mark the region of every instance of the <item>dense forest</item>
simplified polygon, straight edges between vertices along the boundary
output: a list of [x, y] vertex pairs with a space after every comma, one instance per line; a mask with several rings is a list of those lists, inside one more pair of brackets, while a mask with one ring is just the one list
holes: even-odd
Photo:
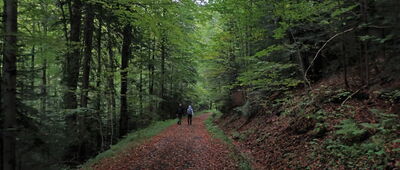
[[195, 110], [215, 109], [223, 113], [221, 117], [215, 119], [215, 123], [233, 139], [239, 151], [251, 151], [248, 155], [253, 169], [306, 168], [321, 169], [349, 169], [356, 168], [391, 169], [400, 167], [400, 12], [400, 0], [235, 0], [10, 0], [3, 0], [0, 4], [3, 10], [0, 27], [2, 31], [1, 66], [1, 129], [0, 150], [2, 154], [0, 170], [19, 169], [62, 169], [75, 168], [116, 144], [128, 134], [144, 128], [157, 121], [174, 119], [179, 103], [194, 105]]

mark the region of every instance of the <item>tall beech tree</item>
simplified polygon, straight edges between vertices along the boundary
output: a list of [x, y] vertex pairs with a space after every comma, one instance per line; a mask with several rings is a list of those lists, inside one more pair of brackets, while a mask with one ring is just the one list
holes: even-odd
[[120, 94], [121, 98], [120, 111], [120, 118], [119, 133], [120, 137], [121, 137], [127, 134], [128, 130], [128, 121], [129, 117], [128, 112], [127, 92], [128, 84], [128, 66], [131, 55], [132, 32], [132, 27], [129, 22], [123, 29], [123, 40], [121, 56], [121, 87]]
[[77, 107], [76, 89], [77, 89], [79, 75], [81, 59], [81, 50], [80, 46], [82, 18], [82, 4], [81, 0], [71, 0], [67, 2], [71, 10], [70, 17], [70, 29], [69, 40], [68, 44], [69, 50], [67, 53], [66, 58], [64, 69], [64, 74], [63, 81], [66, 85], [66, 89], [64, 93], [64, 108], [69, 109], [76, 109]]
[[89, 3], [85, 4], [85, 15], [86, 13], [84, 24], [84, 46], [85, 46], [84, 50], [84, 54], [82, 66], [83, 67], [82, 86], [81, 107], [87, 107], [88, 103], [88, 96], [89, 86], [90, 80], [89, 82], [90, 73], [90, 69], [92, 54], [93, 45], [94, 25], [94, 6]]
[[17, 21], [18, 15], [18, 0], [5, 0], [3, 9], [4, 43], [3, 56], [2, 91], [2, 114], [4, 114], [3, 126], [2, 133], [3, 142], [2, 151], [2, 169], [7, 170], [12, 170], [17, 169], [16, 151], [16, 138], [18, 128], [17, 121], [17, 99], [16, 97], [17, 93], [16, 89], [17, 83], [17, 60], [18, 48], [17, 43], [18, 25]]

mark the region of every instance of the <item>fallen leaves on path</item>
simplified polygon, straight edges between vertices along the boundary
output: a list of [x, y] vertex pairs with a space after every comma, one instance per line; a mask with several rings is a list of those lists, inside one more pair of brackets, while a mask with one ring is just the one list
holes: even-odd
[[132, 148], [113, 157], [104, 159], [97, 164], [93, 165], [93, 169], [100, 170], [119, 170], [126, 169], [130, 170], [145, 169], [237, 169], [237, 164], [229, 156], [230, 152], [229, 148], [221, 141], [211, 137], [204, 124], [205, 119], [208, 117], [208, 113], [194, 118], [193, 121], [193, 125], [187, 125], [185, 120], [181, 125], [174, 125], [168, 128], [160, 134], [145, 142], [140, 146]]

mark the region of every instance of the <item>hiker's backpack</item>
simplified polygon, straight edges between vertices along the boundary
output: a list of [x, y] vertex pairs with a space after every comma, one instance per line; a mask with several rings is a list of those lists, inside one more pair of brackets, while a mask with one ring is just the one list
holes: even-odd
[[193, 115], [193, 109], [189, 107], [187, 110], [187, 114]]

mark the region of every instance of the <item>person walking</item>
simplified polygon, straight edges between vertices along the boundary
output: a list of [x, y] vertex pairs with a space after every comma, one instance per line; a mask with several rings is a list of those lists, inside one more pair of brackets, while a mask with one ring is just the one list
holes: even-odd
[[184, 113], [184, 108], [181, 103], [180, 103], [177, 110], [177, 116], [178, 120], [177, 124], [180, 125], [181, 125], [182, 118]]
[[192, 125], [192, 117], [194, 116], [194, 112], [192, 107], [193, 106], [189, 105], [187, 111], [188, 121], [188, 125]]

